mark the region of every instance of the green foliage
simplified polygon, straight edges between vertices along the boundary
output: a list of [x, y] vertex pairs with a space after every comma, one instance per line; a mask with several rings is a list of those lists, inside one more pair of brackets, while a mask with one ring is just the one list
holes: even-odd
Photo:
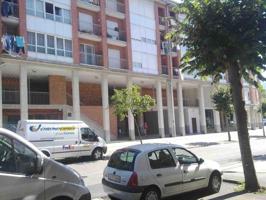
[[216, 89], [216, 90], [212, 95], [212, 100], [215, 106], [215, 108], [217, 111], [224, 112], [228, 118], [232, 114], [234, 110], [233, 109], [233, 102], [231, 92], [229, 87], [221, 86]]
[[266, 0], [183, 0], [183, 3], [177, 5], [174, 9], [177, 13], [182, 13], [185, 19], [177, 18], [177, 26], [172, 26], [172, 30], [167, 34], [166, 38], [186, 47], [187, 51], [182, 59], [182, 63], [181, 68], [189, 73], [196, 71], [198, 76], [212, 76], [215, 82], [222, 78], [221, 74], [225, 73], [231, 65], [238, 66], [242, 77], [251, 84], [258, 85], [256, 77], [261, 80], [266, 80], [262, 75], [262, 71], [266, 69], [266, 4]]
[[155, 100], [151, 97], [148, 95], [141, 96], [139, 87], [135, 85], [131, 87], [127, 88], [118, 90], [116, 88], [114, 94], [111, 98], [113, 104], [115, 109], [115, 114], [118, 116], [121, 121], [128, 117], [128, 112], [131, 111], [134, 117], [138, 116], [143, 113], [148, 111], [155, 106]]

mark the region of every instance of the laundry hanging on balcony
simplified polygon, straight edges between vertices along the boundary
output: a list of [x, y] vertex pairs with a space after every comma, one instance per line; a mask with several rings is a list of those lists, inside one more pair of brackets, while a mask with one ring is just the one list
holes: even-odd
[[23, 36], [19, 36], [4, 34], [1, 39], [3, 50], [7, 52], [9, 55], [14, 56], [20, 56], [24, 54], [25, 54], [25, 41]]

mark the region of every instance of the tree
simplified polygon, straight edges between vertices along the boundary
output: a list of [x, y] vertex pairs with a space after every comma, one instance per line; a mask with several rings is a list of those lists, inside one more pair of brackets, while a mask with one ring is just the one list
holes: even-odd
[[266, 69], [265, 62], [266, 64], [266, 0], [183, 0], [183, 2], [177, 5], [174, 9], [178, 14], [183, 13], [177, 19], [177, 25], [173, 25], [166, 37], [179, 44], [186, 47], [187, 51], [182, 59], [181, 67], [183, 71], [192, 72], [196, 72], [198, 76], [212, 76], [215, 82], [219, 81], [224, 73], [228, 72], [228, 77], [232, 92], [233, 103], [236, 116], [240, 150], [245, 178], [245, 189], [251, 191], [257, 191], [259, 186], [253, 161], [252, 156], [247, 125], [247, 114], [245, 110], [245, 103], [243, 99], [242, 88], [242, 80], [243, 78], [248, 82], [257, 86], [257, 80], [265, 80], [261, 72]]
[[148, 95], [141, 96], [139, 87], [135, 85], [134, 85], [128, 88], [118, 90], [116, 89], [114, 90], [114, 94], [111, 98], [115, 111], [115, 113], [121, 121], [128, 117], [129, 112], [131, 112], [134, 118], [134, 122], [137, 128], [141, 144], [142, 144], [142, 140], [138, 124], [135, 118], [139, 116], [143, 113], [148, 111], [155, 106], [155, 100], [151, 97]]
[[228, 140], [231, 141], [231, 138], [229, 126], [230, 122], [230, 118], [233, 113], [233, 103], [232, 96], [230, 90], [230, 88], [226, 87], [218, 87], [211, 97], [217, 111], [224, 113], [226, 117], [226, 123], [228, 135]]

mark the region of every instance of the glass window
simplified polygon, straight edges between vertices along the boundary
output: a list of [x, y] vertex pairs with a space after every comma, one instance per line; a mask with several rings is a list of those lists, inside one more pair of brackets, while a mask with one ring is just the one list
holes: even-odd
[[38, 16], [44, 18], [44, 2], [41, 0], [36, 0], [36, 16]]
[[57, 55], [60, 56], [64, 56], [64, 40], [61, 38], [57, 38]]
[[15, 159], [16, 173], [26, 174], [29, 169], [27, 168], [36, 168], [37, 154], [23, 144], [16, 140], [13, 140], [14, 144]]
[[191, 153], [184, 149], [180, 148], [174, 148], [175, 156], [176, 154], [177, 159], [183, 163], [188, 163], [186, 164], [193, 163], [197, 163], [197, 158]]
[[81, 133], [81, 136], [82, 140], [89, 141], [95, 141], [97, 140], [96, 136], [97, 137], [93, 131], [91, 129], [87, 128], [82, 128], [80, 129]]
[[31, 32], [27, 32], [27, 36], [28, 50], [34, 52], [36, 51], [36, 42], [35, 33]]
[[5, 172], [11, 172], [9, 173], [15, 172], [15, 160], [14, 156], [12, 140], [2, 135], [0, 135], [0, 171]]
[[54, 36], [47, 35], [47, 54], [55, 55], [55, 40]]
[[35, 15], [34, 0], [26, 0], [26, 10], [27, 14], [31, 15]]
[[72, 57], [72, 41], [70, 40], [65, 40], [65, 56], [68, 57]]
[[43, 34], [37, 33], [37, 52], [41, 53], [45, 53], [45, 35]]
[[70, 10], [63, 9], [64, 21], [64, 23], [71, 24], [71, 15]]
[[55, 7], [55, 20], [59, 22], [63, 22], [63, 11], [62, 10], [64, 9], [57, 7]]
[[109, 167], [122, 170], [130, 171], [134, 171], [134, 166], [135, 160], [139, 152], [139, 151], [128, 149], [130, 150], [119, 150], [113, 153], [108, 163], [108, 167]]
[[162, 150], [160, 150], [152, 152], [149, 153], [148, 156], [151, 168], [154, 169], [164, 168], [175, 167], [176, 165], [174, 160], [172, 156], [168, 150], [164, 149]]
[[49, 3], [46, 2], [45, 4], [46, 18], [49, 19], [54, 20], [54, 9], [53, 11], [54, 7], [53, 9], [53, 4]]

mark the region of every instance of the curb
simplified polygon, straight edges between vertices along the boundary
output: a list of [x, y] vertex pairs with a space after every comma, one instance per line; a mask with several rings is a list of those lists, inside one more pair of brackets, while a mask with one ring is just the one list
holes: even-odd
[[235, 180], [227, 179], [223, 179], [223, 182], [230, 183], [238, 185], [242, 183], [243, 182]]

